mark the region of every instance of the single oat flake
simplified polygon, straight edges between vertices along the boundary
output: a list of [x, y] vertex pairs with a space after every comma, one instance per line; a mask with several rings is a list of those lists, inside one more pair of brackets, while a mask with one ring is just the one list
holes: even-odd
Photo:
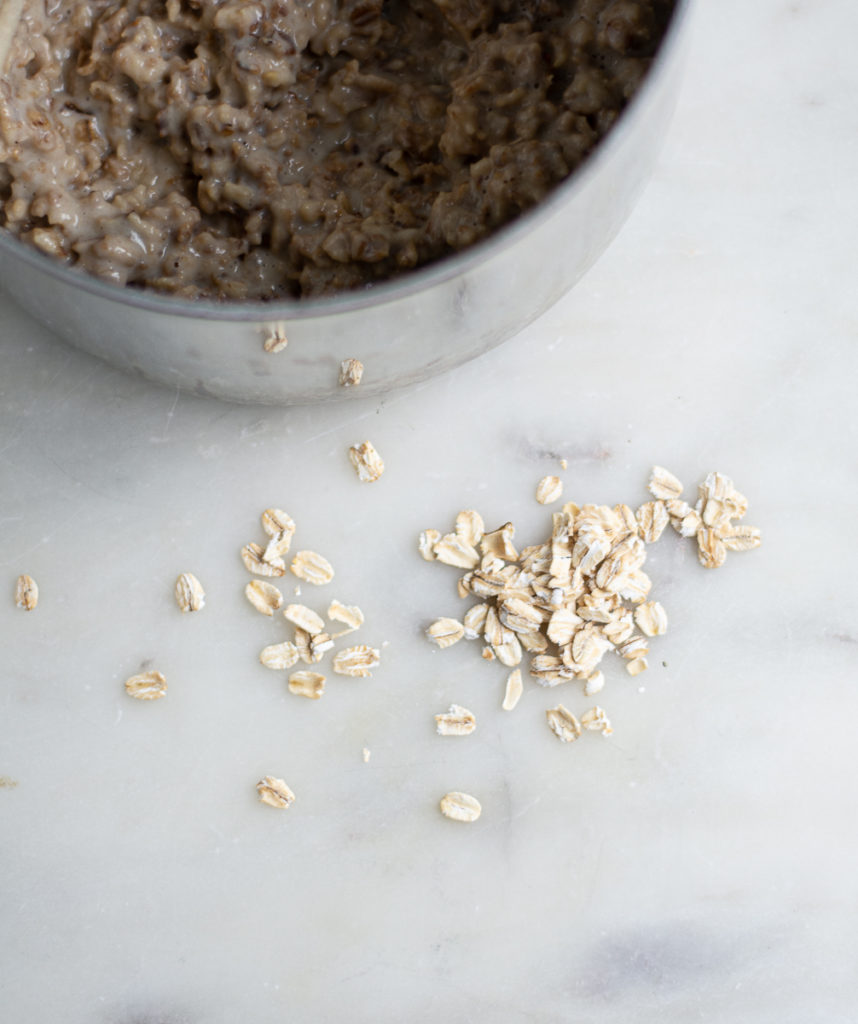
[[698, 560], [703, 567], [709, 569], [719, 568], [725, 562], [727, 550], [717, 529], [703, 527], [697, 532], [698, 550]]
[[201, 610], [205, 604], [205, 592], [197, 577], [190, 573], [183, 573], [177, 578], [174, 591], [176, 602], [183, 613]]
[[636, 520], [642, 539], [647, 543], [653, 543], [659, 540], [664, 530], [670, 521], [669, 514], [664, 501], [659, 500], [645, 503], [637, 511]]
[[334, 578], [334, 570], [330, 563], [324, 557], [313, 551], [299, 551], [294, 558], [290, 567], [292, 573], [307, 582], [317, 585], [323, 585], [329, 583]]
[[583, 728], [590, 731], [597, 731], [606, 737], [612, 735], [613, 731], [609, 720], [601, 707], [595, 706], [587, 711], [581, 716], [580, 723]]
[[436, 730], [439, 735], [448, 736], [462, 736], [472, 734], [476, 728], [476, 720], [474, 714], [467, 709], [456, 704], [451, 704], [447, 712], [435, 715]]
[[434, 544], [433, 551], [438, 561], [458, 568], [473, 569], [478, 565], [480, 558], [476, 548], [455, 534], [447, 534]]
[[666, 611], [659, 602], [651, 601], [640, 605], [635, 609], [634, 616], [636, 624], [646, 636], [652, 637], [664, 634], [667, 630], [668, 621]]
[[32, 610], [37, 606], [39, 597], [39, 589], [35, 580], [30, 575], [22, 574], [16, 579], [15, 596], [15, 602], [17, 607], [28, 611]]
[[421, 532], [418, 543], [418, 549], [422, 557], [427, 561], [434, 561], [436, 557], [435, 550], [435, 546], [441, 538], [439, 530], [429, 529]]
[[324, 632], [325, 626], [324, 619], [313, 610], [302, 604], [288, 604], [282, 613], [289, 622], [313, 636]]
[[128, 695], [137, 700], [153, 700], [163, 698], [167, 692], [167, 684], [164, 675], [158, 671], [148, 671], [128, 678], [125, 682], [125, 688]]
[[364, 622], [364, 615], [359, 607], [345, 605], [335, 599], [330, 604], [327, 613], [329, 620], [344, 624], [348, 628], [332, 635], [336, 638], [357, 630]]
[[360, 481], [365, 482], [374, 482], [380, 478], [385, 469], [383, 460], [370, 441], [365, 441], [361, 444], [350, 447], [348, 451], [349, 457]]
[[334, 656], [332, 666], [334, 671], [339, 674], [354, 677], [367, 677], [371, 675], [371, 670], [380, 664], [380, 651], [367, 645], [358, 645], [341, 650]]
[[290, 675], [288, 681], [288, 688], [292, 694], [316, 700], [320, 699], [324, 693], [326, 677], [318, 673], [307, 670], [299, 670]]
[[290, 516], [282, 510], [277, 508], [268, 508], [261, 514], [261, 522], [263, 529], [268, 536], [273, 538], [282, 533], [294, 534], [296, 527], [294, 522]]
[[284, 330], [281, 326], [275, 326], [270, 332], [263, 342], [263, 347], [266, 352], [270, 354], [276, 354], [282, 352], [288, 345], [288, 340]]
[[274, 808], [283, 809], [290, 807], [295, 800], [295, 796], [284, 780], [270, 776], [266, 776], [256, 784], [260, 801]]
[[274, 558], [267, 562], [264, 558], [265, 550], [259, 544], [251, 543], [241, 549], [242, 561], [249, 572], [257, 575], [269, 577], [282, 577], [286, 571], [285, 562], [280, 558]]
[[749, 526], [738, 525], [728, 527], [721, 535], [721, 542], [728, 551], [743, 551], [755, 549], [761, 545], [761, 531], [757, 528]]
[[459, 641], [464, 635], [464, 626], [456, 620], [451, 618], [441, 618], [432, 623], [426, 630], [427, 637], [440, 648], [445, 648]]
[[354, 358], [350, 358], [343, 361], [340, 366], [339, 380], [339, 384], [344, 387], [352, 387], [360, 384], [364, 370], [363, 364], [358, 360]]
[[260, 652], [259, 660], [265, 667], [274, 670], [284, 670], [290, 668], [298, 661], [299, 655], [298, 647], [293, 643], [287, 641], [266, 647]]
[[551, 504], [559, 500], [563, 492], [563, 484], [559, 477], [550, 475], [542, 478], [539, 482], [536, 489], [536, 499], [539, 503], [544, 505]]
[[660, 466], [653, 466], [648, 484], [648, 489], [654, 498], [664, 500], [676, 499], [680, 498], [683, 490], [683, 485], [672, 473]]
[[455, 527], [455, 533], [464, 543], [474, 548], [479, 544], [485, 531], [484, 521], [479, 513], [471, 508], [459, 512], [456, 518]]
[[481, 805], [476, 798], [468, 794], [456, 791], [452, 791], [443, 796], [440, 802], [440, 809], [443, 814], [450, 819], [458, 822], [471, 823], [479, 818], [482, 810]]
[[523, 687], [521, 670], [516, 667], [509, 675], [506, 682], [505, 694], [502, 706], [502, 710], [509, 711], [515, 708], [523, 692]]
[[582, 730], [581, 725], [576, 717], [566, 708], [561, 703], [555, 707], [546, 711], [546, 720], [551, 729], [562, 742], [572, 742], [580, 737]]
[[246, 585], [244, 592], [248, 600], [255, 609], [266, 616], [272, 616], [274, 611], [279, 610], [283, 603], [283, 595], [277, 587], [267, 582], [260, 580], [253, 580]]

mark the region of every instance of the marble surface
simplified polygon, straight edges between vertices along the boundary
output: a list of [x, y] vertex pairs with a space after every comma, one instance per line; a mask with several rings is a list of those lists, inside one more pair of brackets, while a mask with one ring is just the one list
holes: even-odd
[[[378, 401], [282, 410], [243, 408], [185, 397], [134, 381], [58, 343], [0, 297], [0, 777], [1, 1018], [10, 1024], [219, 1024], [285, 1022], [714, 1022], [836, 1024], [858, 1017], [858, 881], [856, 877], [856, 600], [846, 584], [856, 574], [858, 305], [855, 284], [858, 71], [851, 51], [857, 25], [852, 0], [702, 0], [680, 108], [654, 179], [618, 241], [569, 297], [511, 343], [447, 376]], [[653, 548], [648, 566], [672, 626], [655, 646], [649, 672], [633, 681], [612, 661], [602, 697], [616, 733], [561, 746], [546, 730], [542, 713], [560, 697], [575, 711], [592, 704], [576, 689], [527, 691], [513, 714], [499, 711], [504, 670], [483, 663], [473, 645], [433, 651], [419, 631], [435, 615], [461, 612], [452, 571], [419, 560], [414, 538], [472, 504], [492, 523], [513, 519], [523, 542], [542, 537], [548, 513], [533, 501], [534, 484], [563, 458], [570, 499], [641, 502], [650, 464], [663, 462], [689, 484], [720, 468], [747, 494], [765, 545], [708, 574], [672, 533]], [[322, 702], [298, 700], [255, 657], [286, 630], [246, 606], [238, 547], [258, 535], [258, 511], [276, 502], [298, 521], [297, 546], [322, 550], [337, 567], [336, 584], [310, 596], [318, 607], [332, 595], [364, 607], [366, 641], [390, 643], [372, 680], [331, 679]], [[368, 436], [386, 457], [388, 473], [373, 487], [356, 483], [344, 450]], [[169, 698], [151, 705], [128, 700], [121, 681], [150, 662], [169, 677]], [[438, 815], [437, 798], [453, 787], [478, 794], [485, 811], [475, 826], [457, 826]], [[478, 733], [464, 741], [434, 736], [432, 715], [454, 700], [477, 713]], [[202, 614], [181, 617], [171, 600], [172, 580], [185, 569], [201, 577], [210, 598]], [[252, 786], [265, 773], [285, 776], [299, 798], [286, 814], [259, 805]], [[43, 598], [31, 615], [15, 609], [10, 592], [19, 571], [37, 577]]]

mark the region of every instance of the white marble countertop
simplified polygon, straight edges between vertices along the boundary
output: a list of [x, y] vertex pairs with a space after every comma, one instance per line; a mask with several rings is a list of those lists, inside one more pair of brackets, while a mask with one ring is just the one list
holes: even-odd
[[[267, 1024], [271, 1022], [726, 1022], [794, 1024], [853, 1022], [858, 1012], [855, 722], [858, 716], [856, 599], [844, 585], [858, 569], [852, 530], [858, 509], [856, 217], [858, 69], [851, 50], [858, 24], [852, 0], [701, 2], [685, 89], [656, 175], [617, 242], [567, 298], [513, 342], [452, 374], [379, 401], [279, 410], [237, 407], [176, 395], [125, 377], [55, 341], [0, 297], [0, 737], [1, 1015], [7, 1024]], [[692, 486], [713, 468], [729, 473], [751, 501], [748, 521], [764, 529], [764, 546], [707, 573], [672, 532], [653, 549], [648, 565], [672, 628], [655, 643], [649, 673], [632, 680], [613, 659], [601, 698], [616, 733], [562, 746], [544, 727], [544, 710], [561, 699], [577, 712], [591, 704], [573, 684], [551, 691], [529, 685], [512, 715], [499, 710], [504, 670], [482, 662], [473, 644], [435, 652], [419, 632], [437, 614], [461, 614], [452, 571], [420, 561], [414, 543], [421, 528], [449, 528], [458, 508], [476, 506], [491, 524], [513, 519], [523, 543], [542, 539], [548, 512], [533, 501], [534, 484], [563, 458], [569, 499], [642, 502], [650, 464], [662, 462]], [[390, 641], [372, 680], [330, 679], [322, 702], [301, 701], [255, 660], [258, 650], [287, 632], [246, 605], [238, 547], [258, 534], [258, 513], [270, 503], [286, 507], [298, 523], [297, 546], [322, 550], [337, 567], [336, 584], [319, 593], [363, 606], [367, 642]], [[371, 437], [389, 467], [379, 484], [359, 485], [345, 457], [347, 445]], [[148, 704], [128, 700], [121, 682], [149, 662], [169, 677], [168, 699]], [[480, 727], [468, 740], [435, 737], [432, 716], [454, 700], [474, 710]], [[440, 817], [436, 801], [449, 788], [474, 792], [484, 804], [480, 822], [462, 827]], [[170, 592], [177, 571], [195, 571], [209, 593], [200, 615], [180, 616]], [[253, 785], [265, 773], [285, 776], [299, 799], [283, 814], [257, 803]], [[21, 571], [40, 581], [41, 605], [30, 615], [15, 609], [10, 591]]]

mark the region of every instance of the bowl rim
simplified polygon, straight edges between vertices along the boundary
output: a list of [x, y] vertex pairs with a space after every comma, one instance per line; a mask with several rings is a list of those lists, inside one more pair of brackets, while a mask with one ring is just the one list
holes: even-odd
[[491, 259], [495, 252], [508, 246], [546, 220], [573, 195], [583, 191], [629, 131], [628, 125], [669, 62], [688, 18], [688, 10], [695, 0], [676, 0], [669, 24], [651, 67], [617, 122], [580, 166], [561, 182], [538, 204], [471, 246], [392, 279], [359, 289], [316, 298], [291, 298], [274, 300], [226, 301], [206, 298], [184, 299], [153, 291], [116, 285], [66, 263], [59, 262], [0, 228], [0, 253], [19, 260], [71, 287], [119, 305], [135, 307], [144, 311], [183, 318], [235, 322], [295, 322], [324, 316], [341, 315], [402, 300], [459, 276]]

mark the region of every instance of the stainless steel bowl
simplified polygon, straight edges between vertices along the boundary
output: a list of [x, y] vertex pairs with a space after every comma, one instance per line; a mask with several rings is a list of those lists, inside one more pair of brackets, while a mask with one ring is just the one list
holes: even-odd
[[[469, 250], [372, 289], [319, 299], [229, 304], [183, 300], [112, 285], [54, 261], [0, 230], [0, 281], [11, 297], [60, 337], [116, 367], [166, 385], [239, 402], [274, 404], [305, 403], [382, 393], [448, 370], [507, 340], [551, 306], [590, 268], [624, 223], [652, 169], [674, 107], [687, 37], [691, 0], [679, 0], [671, 24], [650, 73], [612, 131], [582, 167], [534, 209]], [[339, 364], [350, 356], [360, 359], [367, 369], [359, 390], [338, 386]], [[273, 356], [262, 349], [263, 339], [279, 325], [290, 339], [286, 350]]]

